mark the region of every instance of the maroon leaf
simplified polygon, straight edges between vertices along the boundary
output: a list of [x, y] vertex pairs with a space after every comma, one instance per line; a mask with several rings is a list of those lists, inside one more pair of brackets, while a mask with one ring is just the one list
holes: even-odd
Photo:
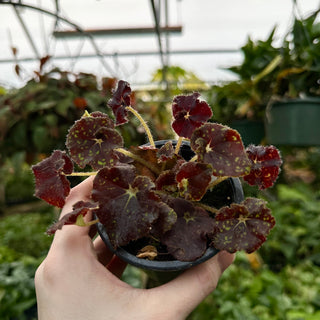
[[215, 217], [214, 230], [212, 241], [212, 245], [219, 250], [225, 250], [231, 253], [235, 252], [239, 250], [245, 250], [248, 254], [258, 249], [266, 239], [266, 237], [275, 224], [275, 220], [271, 213], [270, 209], [266, 207], [266, 202], [260, 199], [248, 198], [240, 204], [233, 204], [229, 207], [224, 207], [219, 210]]
[[94, 112], [89, 115], [83, 117], [72, 126], [68, 133], [66, 145], [74, 162], [78, 164], [80, 168], [84, 168], [86, 165], [90, 165], [93, 169], [97, 170], [113, 163], [117, 160], [117, 156], [113, 149], [121, 147], [123, 144], [123, 140], [120, 134], [115, 130], [113, 121], [106, 115], [100, 112]]
[[[157, 155], [158, 149], [156, 149], [150, 146], [141, 146], [139, 147], [133, 146], [130, 147], [130, 152], [134, 154], [134, 155], [148, 163], [148, 164], [154, 168], [156, 172], [160, 170], [161, 166], [161, 165], [158, 160]], [[133, 165], [134, 165], [137, 170], [137, 174], [145, 176], [149, 177], [153, 182], [155, 180], [156, 176], [155, 172], [149, 168], [144, 164], [139, 162], [140, 161], [134, 161]]]
[[199, 101], [200, 94], [196, 92], [191, 95], [184, 95], [176, 96], [173, 101], [172, 110], [174, 120], [172, 124], [172, 127], [177, 134], [181, 137], [190, 138], [194, 130], [202, 125], [202, 124], [212, 117], [212, 113], [211, 109], [205, 101]]
[[246, 150], [248, 157], [252, 163], [251, 172], [242, 178], [250, 185], [258, 185], [261, 190], [272, 186], [276, 180], [279, 174], [282, 162], [280, 154], [277, 148], [273, 146], [259, 146], [249, 145]]
[[[181, 166], [187, 162], [179, 156], [175, 155], [172, 159], [168, 159], [166, 162], [166, 166], [168, 164], [169, 169], [167, 170], [163, 170], [158, 177], [155, 182], [157, 191], [158, 190], [160, 190], [169, 192], [173, 194], [173, 193], [177, 193], [178, 196], [178, 183], [176, 179], [176, 176]], [[174, 166], [173, 163], [173, 159], [174, 161]]]
[[171, 208], [165, 205], [153, 191], [154, 185], [148, 177], [136, 176], [134, 167], [128, 165], [119, 167], [105, 168], [101, 169], [95, 178], [93, 184], [92, 199], [99, 204], [99, 209], [95, 211], [99, 219], [105, 226], [111, 242], [115, 248], [127, 244], [131, 241], [146, 236], [150, 233], [152, 223], [158, 219], [159, 213], [163, 214], [163, 210], [171, 211]]
[[197, 201], [201, 199], [206, 192], [208, 186], [211, 181], [212, 175], [212, 166], [204, 163], [189, 162], [182, 165], [177, 173], [176, 178], [179, 187], [180, 193], [185, 199]]
[[165, 171], [164, 171], [160, 174], [155, 183], [156, 185], [156, 189], [159, 190], [168, 191], [166, 192], [174, 193], [178, 191], [178, 188], [176, 178], [176, 174], [174, 170], [167, 170]]
[[158, 159], [163, 162], [174, 158], [175, 154], [174, 151], [175, 151], [171, 141], [168, 141], [158, 150], [157, 155]]
[[214, 123], [208, 123], [195, 130], [191, 138], [191, 148], [194, 150], [198, 157], [199, 161], [211, 164], [213, 168], [213, 175], [218, 176], [222, 176], [237, 177], [242, 176], [250, 172], [251, 163], [247, 156], [240, 136], [238, 132], [226, 126]]
[[126, 107], [131, 105], [130, 95], [131, 93], [131, 89], [129, 83], [125, 81], [121, 80], [118, 83], [117, 89], [114, 92], [112, 97], [108, 102], [108, 106], [111, 107], [116, 118], [116, 125], [120, 125], [124, 123], [128, 122], [127, 115], [128, 111], [127, 111]]
[[161, 240], [167, 246], [168, 252], [180, 261], [192, 261], [202, 256], [207, 248], [207, 234], [213, 231], [213, 219], [209, 217], [208, 213], [203, 209], [199, 207], [195, 207], [191, 202], [180, 198], [172, 198], [168, 203], [178, 215], [177, 222], [172, 226], [171, 230], [164, 234]]
[[73, 164], [71, 160], [66, 153], [59, 150], [55, 150], [50, 157], [45, 159], [36, 165], [32, 166], [32, 168], [35, 178], [35, 196], [36, 196], [44, 200], [50, 204], [62, 208], [65, 203], [65, 199], [68, 195], [70, 191], [70, 184], [68, 180], [65, 175], [67, 174], [71, 174], [73, 170]]
[[55, 233], [57, 230], [61, 229], [65, 225], [69, 225], [74, 224], [77, 222], [77, 218], [81, 215], [84, 217], [87, 213], [97, 206], [97, 205], [91, 202], [87, 202], [79, 201], [73, 205], [73, 211], [65, 215], [58, 221], [48, 228], [47, 233], [47, 234], [51, 235]]

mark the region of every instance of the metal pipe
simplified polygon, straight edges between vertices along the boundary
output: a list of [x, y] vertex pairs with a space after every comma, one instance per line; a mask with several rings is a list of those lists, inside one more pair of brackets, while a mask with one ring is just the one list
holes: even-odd
[[[38, 11], [45, 14], [55, 17], [60, 20], [68, 24], [74, 28], [78, 31], [82, 33], [87, 37], [88, 37], [91, 43], [91, 44], [100, 60], [101, 63], [105, 69], [109, 72], [111, 76], [116, 77], [116, 73], [113, 70], [106, 62], [103, 55], [101, 55], [100, 51], [92, 36], [86, 32], [76, 24], [65, 18], [58, 15], [57, 14], [47, 10], [37, 7], [19, 2], [8, 1], [4, 0], [0, 0], [0, 4], [7, 4], [11, 5], [15, 7], [22, 7]], [[23, 61], [20, 58], [19, 61]]]
[[[170, 51], [170, 55], [184, 55], [193, 54], [191, 55], [198, 54], [229, 54], [240, 53], [240, 49], [193, 49], [191, 50], [176, 50]], [[131, 51], [133, 52], [111, 53], [101, 53], [102, 56], [107, 57], [115, 57], [115, 56], [119, 57], [142, 56], [148, 56], [157, 55], [160, 53], [157, 51]], [[83, 54], [79, 56], [63, 55], [57, 55], [52, 57], [51, 59], [55, 59], [60, 60], [64, 59], [85, 58], [94, 58], [97, 56], [94, 54]], [[31, 62], [37, 59], [30, 57], [26, 57], [24, 58], [20, 58], [19, 61], [26, 62]], [[15, 59], [0, 59], [0, 63], [10, 63], [15, 62]]]
[[159, 23], [158, 16], [155, 5], [154, 0], [150, 0], [151, 2], [152, 9], [155, 22], [155, 26], [158, 42], [159, 49], [161, 61], [163, 68], [165, 68], [165, 64], [163, 50], [161, 41], [160, 28]]
[[29, 31], [20, 14], [16, 6], [13, 6], [14, 11], [20, 24], [23, 29], [28, 40], [34, 52], [37, 59], [39, 60], [42, 57], [37, 49]]

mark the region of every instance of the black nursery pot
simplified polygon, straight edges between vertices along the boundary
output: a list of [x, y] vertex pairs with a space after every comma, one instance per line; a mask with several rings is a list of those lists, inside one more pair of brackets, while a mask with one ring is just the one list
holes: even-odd
[[[108, 236], [103, 224], [99, 223], [97, 225], [98, 232], [102, 239], [111, 251], [121, 259], [129, 264], [144, 270], [168, 272], [176, 271], [180, 272], [194, 266], [206, 261], [218, 253], [220, 251], [211, 247], [208, 248], [202, 257], [194, 261], [188, 262], [176, 260], [164, 261], [151, 260], [138, 258], [133, 254], [126, 250], [125, 248], [121, 247], [115, 250], [111, 244]], [[242, 186], [240, 180], [237, 178], [229, 178], [215, 187], [212, 192], [208, 191], [202, 200], [203, 203], [218, 208], [235, 203], [240, 203], [244, 198]], [[184, 141], [180, 149], [180, 153], [183, 158], [189, 161], [194, 155], [193, 151], [192, 151], [188, 142]], [[159, 148], [165, 144], [168, 140], [162, 140], [155, 142], [157, 148]], [[175, 147], [176, 141], [172, 139], [172, 143]]]

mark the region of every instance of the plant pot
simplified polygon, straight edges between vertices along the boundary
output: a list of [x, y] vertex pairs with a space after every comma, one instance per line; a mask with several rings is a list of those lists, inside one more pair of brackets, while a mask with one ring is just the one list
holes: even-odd
[[265, 136], [265, 132], [264, 125], [263, 121], [256, 121], [245, 119], [241, 120], [236, 120], [232, 122], [231, 121], [230, 127], [238, 131], [240, 134], [244, 145], [247, 146], [250, 144], [259, 145]]
[[[126, 248], [121, 247], [115, 250], [111, 244], [108, 236], [103, 224], [99, 223], [97, 225], [98, 231], [102, 239], [112, 252], [124, 261], [136, 267], [146, 270], [159, 272], [180, 272], [191, 267], [199, 264], [209, 259], [219, 252], [216, 248], [209, 247], [203, 256], [194, 261], [188, 262], [175, 260], [163, 261], [150, 260], [138, 258], [133, 254], [127, 251]], [[234, 203], [240, 203], [244, 198], [242, 186], [240, 180], [237, 178], [229, 178], [214, 188], [214, 192], [209, 192], [203, 197], [202, 202], [206, 204], [217, 208]], [[188, 142], [183, 142], [183, 143], [180, 149], [180, 154], [187, 160], [191, 159], [194, 155], [193, 151], [192, 151]], [[155, 142], [158, 148], [165, 144], [169, 140], [163, 140]], [[171, 142], [175, 145], [176, 141]], [[172, 278], [172, 273], [169, 277]]]
[[320, 99], [312, 98], [306, 99], [298, 99], [285, 101], [273, 102], [267, 112], [265, 124], [266, 128], [266, 135], [268, 143], [279, 145], [309, 146], [320, 145], [320, 128], [319, 124], [320, 114]]

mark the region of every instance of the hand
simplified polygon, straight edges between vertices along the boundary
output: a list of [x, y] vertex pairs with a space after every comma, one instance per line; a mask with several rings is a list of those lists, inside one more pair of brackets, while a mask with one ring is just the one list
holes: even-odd
[[[222, 251], [204, 263], [188, 270], [170, 282], [158, 287], [150, 289], [139, 289], [133, 288], [119, 279], [127, 265], [110, 252], [99, 237], [92, 241], [89, 227], [80, 227], [72, 225], [68, 225], [57, 231], [47, 257], [39, 267], [35, 276], [39, 320], [68, 320], [131, 319], [147, 320], [166, 319], [184, 319], [208, 294], [214, 290], [222, 273], [233, 261], [234, 255]], [[82, 200], [89, 200], [93, 178], [88, 178], [72, 190], [61, 213], [63, 215], [71, 211], [72, 205], [76, 202]]]

